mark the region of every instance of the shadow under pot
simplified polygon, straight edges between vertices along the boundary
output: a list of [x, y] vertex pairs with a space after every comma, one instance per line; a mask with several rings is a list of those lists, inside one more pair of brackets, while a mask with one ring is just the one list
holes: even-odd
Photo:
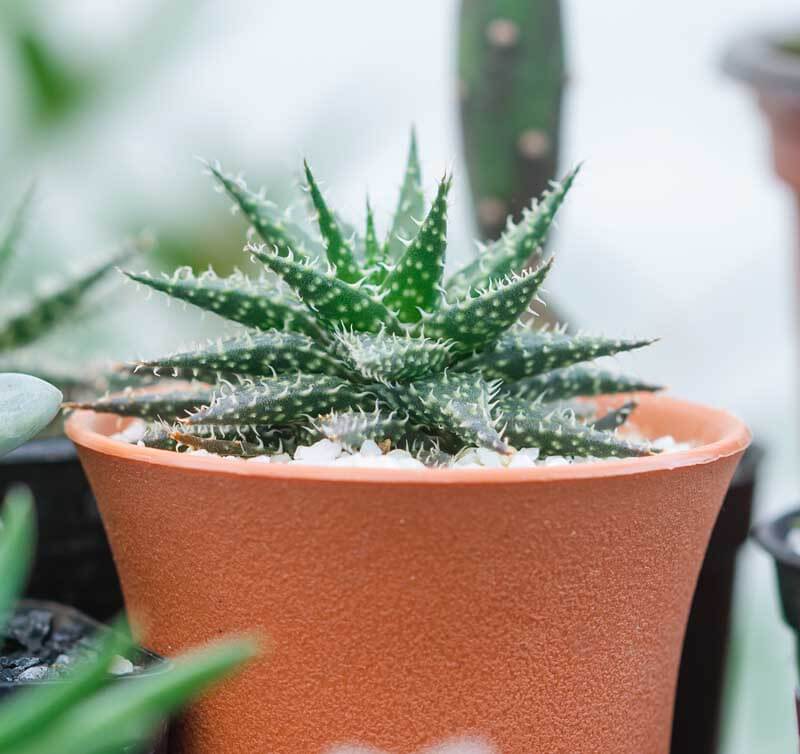
[[[753, 535], [758, 542], [774, 559], [783, 619], [795, 634], [796, 648], [795, 658], [800, 676], [800, 507], [786, 513], [775, 519], [761, 524], [754, 528]], [[796, 686], [795, 691], [795, 700], [798, 713], [798, 722], [800, 726], [800, 693]]]
[[29, 598], [50, 600], [75, 607], [97, 620], [107, 620], [123, 611], [123, 603], [120, 585], [104, 528], [95, 501], [72, 443], [63, 436], [31, 441], [0, 460], [0, 496], [13, 485], [22, 484], [30, 488], [34, 497], [38, 527], [36, 557], [26, 593]]
[[[21, 600], [0, 634], [0, 704], [9, 697], [25, 689], [38, 688], [64, 683], [73, 663], [84, 657], [91, 657], [96, 650], [100, 638], [113, 630], [73, 608], [52, 602], [32, 600]], [[113, 676], [112, 684], [129, 684], [168, 671], [169, 663], [161, 657], [143, 648], [137, 648], [125, 657], [117, 657], [111, 669]], [[165, 720], [159, 727], [151, 744], [144, 748], [126, 749], [119, 754], [168, 754], [168, 724]]]
[[750, 530], [753, 500], [758, 471], [765, 451], [754, 444], [746, 452], [735, 474], [713, 529], [694, 594], [682, 651], [672, 731], [671, 754], [713, 754], [718, 751], [720, 714], [728, 649], [733, 591], [737, 555]]

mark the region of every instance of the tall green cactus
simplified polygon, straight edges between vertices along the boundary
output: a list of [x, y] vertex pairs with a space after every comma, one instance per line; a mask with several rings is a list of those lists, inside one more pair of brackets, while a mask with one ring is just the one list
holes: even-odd
[[565, 68], [559, 0], [461, 0], [458, 58], [459, 94], [465, 156], [478, 223], [484, 238], [493, 240], [501, 236], [508, 214], [518, 221], [531, 196], [539, 196], [556, 176], [559, 141], [559, 127]]

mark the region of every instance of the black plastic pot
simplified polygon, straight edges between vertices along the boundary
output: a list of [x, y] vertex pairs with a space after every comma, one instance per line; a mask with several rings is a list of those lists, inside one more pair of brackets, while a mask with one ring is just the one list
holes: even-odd
[[[87, 633], [100, 636], [110, 631], [109, 627], [98, 622], [76, 609], [50, 601], [23, 600], [18, 603], [18, 610], [45, 610], [52, 614], [53, 625], [57, 625], [61, 622], [76, 622], [84, 626]], [[134, 673], [115, 677], [112, 684], [134, 684], [145, 678], [164, 672], [169, 668], [169, 661], [154, 653], [141, 647], [127, 658], [142, 669]], [[25, 689], [64, 683], [63, 679], [4, 682], [0, 678], [0, 701]], [[165, 719], [157, 732], [152, 743], [144, 749], [138, 748], [134, 754], [167, 754], [169, 725]]]
[[35, 563], [26, 596], [71, 605], [97, 620], [106, 620], [123, 611], [123, 601], [119, 582], [104, 529], [92, 494], [72, 443], [63, 436], [29, 442], [0, 460], [0, 495], [16, 483], [23, 483], [31, 489], [35, 499], [38, 522], [38, 539]]
[[671, 754], [714, 754], [718, 748], [720, 714], [730, 627], [731, 606], [737, 552], [749, 534], [755, 483], [763, 451], [757, 444], [748, 449], [736, 473], [715, 524], [695, 591], [682, 652], [672, 732]]
[[[796, 647], [795, 660], [798, 666], [798, 675], [800, 679], [800, 554], [788, 544], [787, 540], [790, 530], [800, 527], [800, 508], [789, 511], [777, 518], [758, 525], [753, 529], [753, 537], [774, 559], [783, 619], [795, 634]], [[800, 689], [795, 688], [795, 701], [800, 733]]]
[[[790, 628], [800, 637], [800, 555], [786, 542], [789, 531], [800, 526], [800, 509], [794, 509], [773, 520], [760, 524], [754, 528], [753, 535], [760, 545], [774, 558], [783, 618]], [[800, 653], [797, 659], [800, 666]]]

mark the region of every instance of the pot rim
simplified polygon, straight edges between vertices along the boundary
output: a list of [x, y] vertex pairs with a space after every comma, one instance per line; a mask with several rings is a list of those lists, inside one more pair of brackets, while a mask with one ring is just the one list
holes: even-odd
[[752, 529], [751, 536], [757, 543], [779, 563], [796, 569], [800, 567], [800, 555], [787, 546], [786, 536], [793, 523], [800, 520], [800, 508], [793, 508], [777, 517], [772, 518], [758, 524]]
[[722, 59], [722, 69], [726, 74], [759, 90], [765, 90], [772, 94], [794, 97], [800, 96], [800, 54], [795, 54], [781, 49], [782, 44], [800, 39], [800, 23], [791, 25], [773, 29], [766, 29], [738, 37], [727, 48]]
[[[742, 421], [725, 411], [661, 395], [636, 394], [640, 407], [675, 414], [703, 414], [705, 423], [715, 427], [716, 439], [688, 450], [643, 457], [548, 467], [485, 469], [379, 469], [288, 464], [265, 464], [196, 455], [143, 447], [112, 439], [94, 428], [100, 414], [86, 410], [77, 411], [70, 416], [65, 425], [66, 434], [77, 446], [100, 453], [143, 463], [186, 470], [211, 471], [227, 476], [277, 479], [379, 484], [396, 482], [422, 486], [445, 484], [538, 483], [561, 480], [606, 478], [656, 472], [709, 463], [745, 451], [751, 440], [751, 433]], [[607, 399], [609, 404], [624, 400], [625, 395]]]

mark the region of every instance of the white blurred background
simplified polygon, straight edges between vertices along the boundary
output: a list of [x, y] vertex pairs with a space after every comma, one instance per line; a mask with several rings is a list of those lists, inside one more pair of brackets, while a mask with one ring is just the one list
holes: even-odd
[[[20, 266], [19, 280], [68, 266], [68, 260], [100, 253], [127, 231], [145, 225], [163, 236], [193, 236], [205, 255], [235, 265], [241, 256], [242, 230], [202, 176], [194, 155], [216, 158], [283, 197], [296, 180], [300, 157], [308, 156], [336, 204], [359, 220], [367, 188], [384, 227], [401, 174], [409, 124], [417, 124], [428, 187], [447, 167], [454, 166], [458, 184], [451, 232], [453, 256], [471, 254], [472, 224], [460, 153], [455, 82], [456, 1], [406, 0], [402, 3], [235, 0], [173, 1], [165, 14], [150, 0], [34, 0], [37, 23], [54, 50], [80, 64], [112, 59], [113, 82], [102, 97], [53, 128], [34, 127], [26, 113], [26, 90], [15, 75], [14, 52], [0, 34], [0, 210], [10, 206], [32, 175], [39, 181], [36, 221], [28, 246], [32, 263]], [[624, 361], [643, 376], [667, 382], [677, 394], [731, 409], [745, 417], [768, 452], [756, 513], [757, 519], [784, 509], [798, 498], [796, 335], [794, 323], [794, 219], [790, 197], [772, 175], [765, 129], [748, 93], [719, 74], [719, 57], [727, 41], [742, 30], [784, 21], [793, 9], [787, 0], [675, 0], [666, 4], [635, 0], [565, 0], [566, 32], [570, 77], [564, 116], [563, 167], [585, 159], [586, 166], [561, 219], [554, 247], [560, 258], [548, 287], [576, 323], [605, 333], [661, 335], [661, 343]], [[750, 544], [741, 555], [724, 747], [726, 754], [784, 754], [795, 749], [793, 646], [779, 618], [771, 564]], [[83, 326], [80, 346], [117, 359], [178, 344], [197, 315], [169, 310], [157, 298], [144, 306], [126, 289], [94, 324]], [[55, 352], [78, 347], [58, 335], [51, 340]]]

